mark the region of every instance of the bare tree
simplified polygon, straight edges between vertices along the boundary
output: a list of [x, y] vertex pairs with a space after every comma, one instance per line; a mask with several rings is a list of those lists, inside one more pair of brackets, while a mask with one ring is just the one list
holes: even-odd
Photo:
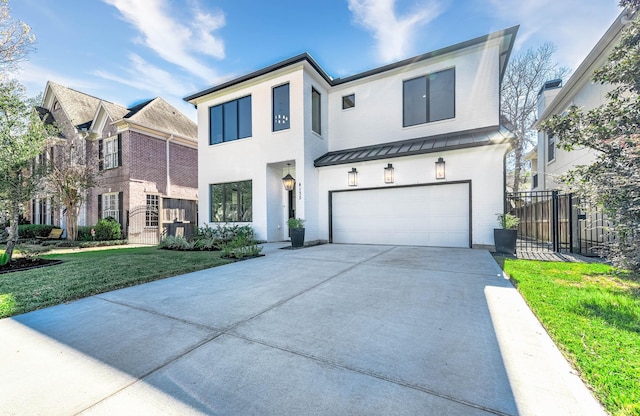
[[8, 0], [0, 0], [0, 73], [4, 74], [10, 70], [15, 69], [17, 63], [25, 60], [29, 52], [33, 51], [36, 38], [31, 31], [30, 26], [23, 22], [12, 19]]
[[511, 58], [503, 79], [501, 94], [501, 109], [502, 115], [512, 125], [516, 139], [514, 150], [510, 155], [513, 171], [513, 181], [512, 188], [515, 193], [519, 191], [524, 163], [524, 153], [526, 148], [535, 144], [536, 134], [531, 127], [536, 118], [537, 102], [537, 95], [544, 82], [553, 79], [563, 78], [569, 74], [569, 69], [552, 62], [552, 56], [557, 47], [551, 43], [546, 43], [535, 49], [531, 48], [524, 52]]
[[95, 185], [99, 172], [97, 164], [89, 162], [94, 158], [87, 154], [85, 138], [74, 136], [64, 139], [58, 138], [54, 140], [57, 150], [55, 159], [49, 171], [46, 180], [48, 190], [57, 198], [59, 203], [65, 207], [65, 214], [67, 229], [67, 238], [73, 241], [77, 239], [78, 229], [78, 219], [82, 205], [86, 200], [88, 190]]

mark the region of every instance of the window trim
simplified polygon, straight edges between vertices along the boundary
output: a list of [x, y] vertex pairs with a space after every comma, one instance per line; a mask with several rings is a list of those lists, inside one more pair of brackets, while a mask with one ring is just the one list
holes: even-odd
[[[456, 69], [455, 66], [428, 73], [424, 75], [418, 76], [403, 80], [402, 89], [402, 116], [403, 128], [417, 126], [441, 121], [452, 120], [456, 118]], [[435, 120], [430, 120], [430, 110], [431, 102], [429, 98], [431, 90], [430, 85], [430, 76], [446, 72], [451, 71], [453, 72], [453, 101], [452, 116]], [[406, 101], [405, 86], [407, 82], [422, 79], [423, 77], [426, 81], [425, 99], [427, 99], [426, 104], [426, 108], [425, 121], [411, 124], [407, 124], [405, 107]]]
[[[253, 119], [252, 96], [253, 95], [249, 94], [244, 96], [214, 105], [209, 107], [208, 111], [209, 133], [209, 139], [208, 141], [210, 146], [221, 144], [252, 137], [253, 131]], [[228, 140], [225, 137], [225, 107], [233, 104], [235, 104], [235, 109], [236, 113], [235, 118], [235, 125], [236, 137]], [[248, 134], [246, 135], [241, 134], [241, 120], [240, 101], [249, 99], [248, 100], [249, 109]], [[213, 141], [213, 134], [214, 126], [212, 114], [214, 110], [220, 108], [221, 126], [221, 139], [218, 143]]]
[[[120, 205], [120, 192], [110, 192], [108, 193], [103, 193], [101, 196], [102, 200], [101, 205], [100, 219], [106, 218], [110, 216], [114, 218], [118, 222], [120, 222], [120, 216], [121, 214], [119, 209]], [[107, 203], [106, 205], [107, 200], [114, 197], [115, 203], [115, 209], [106, 209]], [[105, 215], [108, 211], [109, 215]], [[114, 213], [117, 215], [110, 215]], [[108, 207], [111, 208], [112, 204]]]
[[[147, 194], [146, 197], [145, 225], [146, 228], [155, 228], [159, 227], [159, 195], [155, 194]], [[156, 216], [154, 220], [152, 211], [154, 208], [156, 211]]]

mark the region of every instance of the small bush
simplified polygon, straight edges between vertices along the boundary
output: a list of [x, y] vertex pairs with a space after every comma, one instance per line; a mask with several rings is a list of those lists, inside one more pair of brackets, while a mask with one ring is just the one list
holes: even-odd
[[257, 257], [262, 250], [262, 247], [258, 246], [252, 239], [248, 239], [246, 236], [238, 235], [232, 241], [221, 244], [222, 256], [224, 257], [240, 259], [248, 257]]
[[93, 228], [95, 231], [95, 225], [93, 226], [80, 226], [78, 227], [78, 231], [77, 240], [80, 241], [91, 241], [96, 240], [95, 236], [92, 236], [91, 231]]
[[9, 257], [7, 253], [6, 252], [2, 252], [1, 254], [0, 252], [0, 267], [1, 267], [7, 264], [9, 260]]
[[172, 250], [192, 250], [195, 244], [190, 242], [184, 237], [180, 236], [167, 236], [162, 240], [160, 244], [160, 248]]
[[25, 224], [18, 226], [18, 234], [19, 238], [32, 239], [38, 237], [47, 237], [50, 233], [52, 229], [57, 228], [61, 228], [53, 225], [41, 224]]
[[112, 217], [109, 217], [99, 220], [95, 227], [96, 240], [117, 240], [121, 238], [121, 225]]

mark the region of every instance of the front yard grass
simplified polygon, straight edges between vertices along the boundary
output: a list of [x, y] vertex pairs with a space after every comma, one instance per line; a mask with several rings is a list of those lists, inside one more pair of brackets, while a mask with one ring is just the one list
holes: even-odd
[[153, 247], [92, 251], [80, 253], [47, 255], [42, 258], [61, 260], [65, 263], [44, 268], [0, 274], [0, 318], [7, 317], [109, 291], [181, 274], [226, 264], [231, 261], [221, 258], [220, 252], [205, 251], [183, 252], [164, 250]]
[[504, 269], [558, 346], [579, 372], [609, 413], [615, 415], [640, 415], [640, 276], [618, 270], [603, 264], [564, 263], [505, 259]]

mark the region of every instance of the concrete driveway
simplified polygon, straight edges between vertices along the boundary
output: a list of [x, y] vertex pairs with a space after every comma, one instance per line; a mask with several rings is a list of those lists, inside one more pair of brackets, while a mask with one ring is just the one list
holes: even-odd
[[560, 354], [514, 288], [504, 277], [489, 253], [481, 250], [385, 246], [325, 245], [299, 250], [278, 250], [282, 245], [266, 244], [264, 257], [128, 288], [0, 321], [0, 415], [185, 415], [189, 414], [256, 415], [592, 415], [605, 414]]

